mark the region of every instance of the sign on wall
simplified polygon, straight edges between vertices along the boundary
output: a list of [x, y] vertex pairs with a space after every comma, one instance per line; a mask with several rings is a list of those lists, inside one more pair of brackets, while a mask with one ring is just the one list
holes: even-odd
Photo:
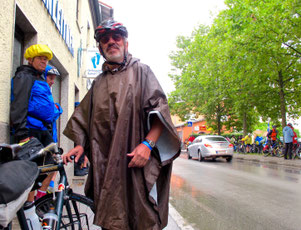
[[56, 27], [64, 41], [67, 46], [70, 53], [74, 56], [73, 37], [73, 33], [72, 35], [71, 29], [64, 16], [64, 12], [58, 0], [42, 0], [48, 12]]
[[92, 48], [94, 49], [87, 49], [87, 62], [86, 77], [89, 78], [96, 78], [102, 71], [102, 65], [104, 61], [97, 48]]
[[200, 131], [207, 131], [206, 125], [200, 125], [199, 127]]

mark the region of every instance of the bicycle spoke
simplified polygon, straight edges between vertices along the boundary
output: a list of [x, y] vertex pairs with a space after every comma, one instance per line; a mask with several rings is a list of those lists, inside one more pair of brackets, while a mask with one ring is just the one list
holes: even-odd
[[[89, 199], [81, 195], [77, 194], [71, 192], [64, 204], [62, 212], [60, 229], [69, 229], [88, 230], [90, 229], [95, 230], [95, 229], [99, 230], [102, 228], [93, 224], [94, 217], [93, 206], [93, 202]], [[48, 212], [49, 208], [54, 205], [54, 201], [51, 198], [53, 197], [47, 195], [47, 197], [37, 200], [36, 205], [37, 214], [42, 218], [44, 213]]]

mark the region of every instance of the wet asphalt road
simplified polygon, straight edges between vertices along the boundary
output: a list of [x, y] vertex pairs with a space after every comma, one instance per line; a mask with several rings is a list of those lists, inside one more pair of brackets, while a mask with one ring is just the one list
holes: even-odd
[[215, 162], [210, 161], [200, 162], [196, 160], [188, 160], [182, 156], [174, 162], [173, 172], [171, 184], [171, 197], [170, 202], [184, 219], [187, 225], [187, 229], [216, 230], [226, 230], [230, 229], [245, 230], [301, 230], [301, 169], [277, 165], [271, 165], [260, 162], [253, 162], [233, 160], [231, 164], [222, 159]]

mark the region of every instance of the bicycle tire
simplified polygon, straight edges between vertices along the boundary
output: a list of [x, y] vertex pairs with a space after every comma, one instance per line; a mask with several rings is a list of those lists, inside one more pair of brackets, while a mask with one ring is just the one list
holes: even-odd
[[277, 156], [280, 158], [284, 157], [284, 155], [281, 148], [278, 148], [277, 151]]
[[[94, 215], [94, 205], [92, 200], [82, 195], [71, 192], [73, 193], [67, 195], [68, 199], [64, 200], [60, 229], [81, 229], [85, 230], [92, 229], [92, 230], [97, 229], [102, 229], [99, 226], [93, 225]], [[54, 206], [55, 201], [53, 199], [53, 194], [47, 194], [41, 198], [36, 201], [35, 200], [36, 212], [40, 219], [42, 219], [44, 214], [49, 211], [49, 208]], [[79, 212], [76, 211], [79, 210]]]

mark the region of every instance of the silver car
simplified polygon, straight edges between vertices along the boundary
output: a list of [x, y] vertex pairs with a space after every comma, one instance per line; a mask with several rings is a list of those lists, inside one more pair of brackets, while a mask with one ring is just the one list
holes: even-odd
[[193, 158], [191, 157], [196, 157], [199, 161], [203, 161], [206, 158], [210, 158], [214, 160], [219, 157], [226, 158], [227, 162], [231, 162], [233, 154], [233, 145], [223, 137], [222, 136], [212, 135], [205, 135], [203, 136], [199, 136], [189, 145], [187, 150], [188, 158], [189, 159]]

